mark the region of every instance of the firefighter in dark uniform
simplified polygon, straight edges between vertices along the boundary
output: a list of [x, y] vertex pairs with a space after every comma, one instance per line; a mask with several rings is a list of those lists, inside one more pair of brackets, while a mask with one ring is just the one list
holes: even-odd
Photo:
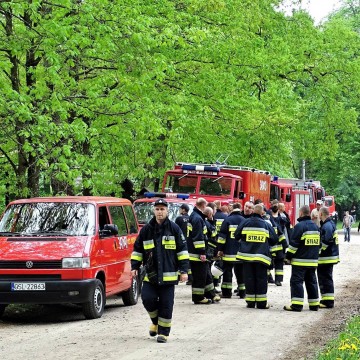
[[214, 215], [214, 219], [216, 220], [216, 229], [219, 234], [220, 230], [222, 223], [227, 217], [228, 216], [226, 213], [222, 212], [220, 208], [221, 204], [220, 200], [215, 200], [214, 203], [216, 206], [216, 211]]
[[179, 209], [180, 215], [175, 219], [175, 223], [179, 226], [183, 233], [186, 238], [187, 234], [187, 228], [189, 219], [189, 215], [188, 213], [190, 209], [188, 205], [184, 203], [183, 205], [182, 203]]
[[168, 219], [168, 205], [166, 201], [162, 199], [157, 199], [154, 205], [154, 212], [155, 216], [142, 228], [134, 244], [134, 249], [131, 256], [131, 261], [132, 275], [137, 276], [141, 265], [144, 264], [146, 272], [143, 284], [142, 293], [142, 298], [143, 304], [151, 319], [152, 323], [149, 332], [150, 336], [157, 336], [157, 342], [162, 343], [166, 342], [170, 332], [172, 315], [174, 302], [174, 288], [178, 281], [178, 275], [180, 271], [180, 281], [186, 281], [188, 276], [189, 258], [186, 241], [180, 228], [173, 222]]
[[284, 273], [284, 261], [286, 248], [288, 247], [284, 233], [285, 223], [284, 219], [281, 216], [279, 212], [278, 205], [279, 204], [278, 200], [273, 200], [271, 203], [271, 208], [268, 213], [270, 216], [270, 220], [272, 223], [275, 231], [279, 238], [279, 245], [276, 250], [273, 254], [273, 266], [275, 270], [275, 285], [279, 286], [283, 285], [282, 284]]
[[334, 308], [334, 293], [333, 270], [333, 266], [339, 262], [339, 247], [338, 236], [335, 223], [333, 222], [328, 207], [320, 207], [319, 214], [321, 224], [320, 233], [321, 247], [321, 251], [319, 255], [319, 259], [317, 271], [321, 297], [319, 308]]
[[[189, 218], [189, 214], [188, 213], [190, 209], [188, 205], [184, 203], [180, 205], [179, 211], [180, 215], [175, 219], [175, 223], [179, 226], [183, 233], [186, 239], [187, 235]], [[189, 269], [188, 276], [188, 280], [185, 284], [190, 285], [192, 284], [192, 276], [190, 266]]]
[[254, 208], [253, 216], [242, 222], [238, 227], [235, 233], [235, 239], [240, 241], [237, 258], [243, 262], [244, 275], [246, 292], [245, 299], [247, 303], [247, 307], [251, 308], [268, 309], [267, 296], [268, 283], [267, 282], [267, 270], [271, 262], [271, 254], [272, 248], [278, 244], [278, 238], [272, 226], [262, 218], [263, 210], [263, 204], [256, 204]]
[[239, 243], [235, 239], [235, 232], [239, 224], [245, 220], [241, 213], [241, 207], [239, 203], [233, 203], [233, 210], [222, 223], [219, 235], [218, 236], [218, 256], [222, 258], [223, 262], [223, 279], [221, 287], [222, 291], [222, 297], [227, 298], [231, 298], [232, 294], [232, 287], [233, 269], [237, 280], [238, 288], [238, 294], [241, 298], [245, 298], [245, 286], [243, 272], [243, 263], [236, 258], [239, 248]]
[[316, 269], [318, 265], [319, 252], [320, 248], [320, 236], [319, 229], [315, 223], [311, 220], [309, 205], [303, 205], [299, 210], [300, 217], [297, 219], [298, 223], [295, 226], [292, 233], [289, 246], [287, 250], [285, 261], [292, 264], [292, 272], [290, 281], [291, 291], [291, 306], [284, 306], [284, 310], [291, 311], [302, 311], [304, 303], [304, 292], [303, 283], [305, 282], [310, 310], [317, 311], [319, 307], [319, 303], [318, 284], [316, 276]]
[[207, 229], [205, 221], [205, 216], [203, 213], [208, 202], [202, 198], [198, 198], [195, 206], [190, 216], [188, 226], [188, 235], [187, 240], [191, 270], [193, 279], [192, 284], [192, 301], [196, 304], [211, 304], [214, 300], [218, 300], [215, 294], [213, 281], [211, 275], [208, 271], [208, 267], [206, 255]]

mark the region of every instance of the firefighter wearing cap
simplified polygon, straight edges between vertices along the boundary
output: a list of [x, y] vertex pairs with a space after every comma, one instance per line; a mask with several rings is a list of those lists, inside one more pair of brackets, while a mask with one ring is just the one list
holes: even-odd
[[141, 230], [134, 244], [134, 249], [131, 256], [131, 261], [132, 275], [137, 276], [141, 265], [144, 265], [146, 272], [141, 295], [143, 304], [151, 319], [152, 323], [149, 332], [150, 336], [157, 336], [157, 342], [163, 343], [167, 341], [167, 338], [170, 332], [174, 300], [174, 288], [178, 281], [178, 274], [180, 271], [180, 281], [186, 281], [189, 264], [189, 256], [185, 238], [179, 226], [168, 219], [168, 203], [163, 199], [157, 199], [154, 205], [154, 216]]
[[284, 306], [284, 310], [291, 311], [302, 311], [304, 303], [304, 292], [303, 283], [305, 282], [310, 310], [317, 311], [319, 307], [319, 303], [318, 284], [316, 276], [316, 269], [318, 265], [319, 252], [320, 248], [320, 236], [319, 229], [315, 223], [311, 220], [310, 213], [310, 209], [308, 205], [303, 205], [299, 210], [300, 217], [297, 219], [298, 223], [295, 226], [292, 233], [289, 246], [286, 253], [286, 261], [292, 265], [292, 270], [290, 282], [291, 292], [291, 306]]
[[219, 235], [218, 236], [218, 256], [223, 258], [223, 279], [221, 287], [222, 293], [222, 297], [227, 298], [231, 298], [232, 294], [232, 289], [233, 269], [234, 271], [238, 286], [238, 294], [241, 298], [245, 298], [245, 285], [243, 275], [243, 263], [236, 258], [240, 244], [235, 239], [235, 232], [239, 224], [246, 219], [241, 214], [240, 203], [233, 203], [233, 210], [222, 223]]
[[319, 211], [319, 215], [321, 222], [320, 236], [321, 244], [321, 251], [319, 255], [319, 259], [317, 271], [320, 291], [321, 295], [320, 308], [334, 308], [334, 291], [333, 270], [333, 266], [339, 262], [339, 247], [338, 236], [336, 226], [332, 220], [328, 207], [321, 207]]
[[278, 243], [278, 238], [272, 226], [262, 218], [263, 210], [263, 204], [255, 204], [253, 216], [242, 222], [238, 227], [235, 233], [235, 239], [240, 241], [237, 258], [243, 262], [244, 276], [246, 292], [245, 299], [249, 308], [268, 309], [267, 296], [268, 283], [267, 282], [267, 270], [271, 263], [271, 251]]
[[214, 301], [218, 301], [218, 299], [215, 295], [214, 286], [211, 275], [208, 270], [206, 254], [207, 229], [205, 221], [206, 216], [203, 213], [208, 202], [202, 198], [198, 198], [195, 206], [190, 216], [188, 226], [188, 235], [187, 240], [191, 270], [193, 279], [192, 284], [192, 301], [196, 304], [210, 304]]

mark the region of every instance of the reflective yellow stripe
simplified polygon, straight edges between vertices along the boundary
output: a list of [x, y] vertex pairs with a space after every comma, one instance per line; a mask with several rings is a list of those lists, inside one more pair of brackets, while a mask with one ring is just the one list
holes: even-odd
[[163, 276], [163, 281], [174, 281], [178, 280], [178, 274], [170, 276]]
[[177, 253], [177, 259], [180, 260], [184, 260], [189, 259], [189, 255], [188, 251], [184, 251]]
[[155, 247], [154, 242], [153, 240], [147, 240], [149, 241], [144, 241], [143, 244], [145, 250], [148, 250]]
[[167, 319], [159, 317], [158, 320], [158, 325], [164, 327], [171, 327], [171, 319]]
[[310, 259], [297, 259], [293, 258], [291, 261], [291, 265], [299, 266], [312, 267], [317, 267], [318, 265], [318, 260]]
[[131, 260], [142, 261], [143, 259], [143, 255], [142, 253], [134, 252], [136, 251], [132, 252], [131, 256]]
[[203, 241], [197, 241], [193, 243], [195, 248], [197, 249], [201, 248], [205, 248], [205, 242]]
[[174, 240], [166, 240], [166, 238], [163, 238], [162, 241], [162, 245], [176, 245], [176, 241]]
[[268, 265], [270, 265], [271, 261], [268, 257], [264, 256], [264, 257], [259, 254], [250, 254], [238, 253], [237, 256], [238, 259], [246, 261], [259, 261], [264, 263]]
[[221, 237], [218, 238], [218, 243], [221, 244], [225, 244], [226, 243], [226, 239], [225, 239]]

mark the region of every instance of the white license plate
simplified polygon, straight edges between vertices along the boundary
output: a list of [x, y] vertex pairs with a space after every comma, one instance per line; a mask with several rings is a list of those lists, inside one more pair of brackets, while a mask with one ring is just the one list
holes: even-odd
[[46, 289], [45, 283], [27, 283], [23, 282], [21, 283], [11, 283], [11, 291], [45, 291]]

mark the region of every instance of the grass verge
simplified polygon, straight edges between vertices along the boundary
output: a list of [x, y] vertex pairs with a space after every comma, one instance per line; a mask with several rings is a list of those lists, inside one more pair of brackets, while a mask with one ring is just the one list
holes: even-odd
[[330, 342], [327, 346], [322, 352], [323, 353], [317, 355], [316, 360], [356, 360], [360, 359], [360, 316], [355, 316], [349, 320], [344, 331], [339, 334], [338, 338]]

